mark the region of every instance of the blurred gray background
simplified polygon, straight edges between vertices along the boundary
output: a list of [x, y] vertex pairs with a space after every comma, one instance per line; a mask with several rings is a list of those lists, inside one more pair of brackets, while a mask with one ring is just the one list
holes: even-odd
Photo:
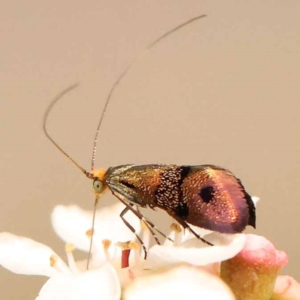
[[[50, 246], [63, 256], [63, 244], [51, 230], [50, 213], [54, 205], [75, 203], [92, 210], [93, 202], [90, 182], [61, 154], [51, 145], [42, 132], [42, 118], [48, 104], [55, 95], [74, 82], [81, 82], [80, 88], [69, 94], [54, 110], [49, 121], [49, 128], [56, 141], [83, 167], [89, 169], [94, 132], [109, 89], [129, 61], [152, 41], [170, 29], [196, 15], [206, 13], [208, 17], [189, 26], [165, 40], [147, 54], [134, 66], [115, 92], [101, 130], [96, 166], [105, 167], [129, 163], [143, 164], [148, 163], [202, 164], [211, 163], [228, 168], [241, 178], [250, 193], [261, 197], [257, 212], [257, 233], [266, 236], [279, 248], [288, 253], [290, 262], [283, 272], [300, 279], [299, 257], [300, 199], [299, 179], [300, 175], [300, 91], [299, 87], [300, 71], [300, 2], [296, 0], [284, 1], [222, 1], [170, 0], [136, 1], [132, 0], [48, 1], [9, 1], [2, 5], [0, 15], [0, 79], [1, 193], [0, 230], [30, 237]], [[18, 276], [0, 268], [1, 299], [34, 299], [45, 279], [40, 277]], [[165, 214], [151, 215], [154, 222], [163, 222]], [[116, 200], [107, 195], [105, 203]]]

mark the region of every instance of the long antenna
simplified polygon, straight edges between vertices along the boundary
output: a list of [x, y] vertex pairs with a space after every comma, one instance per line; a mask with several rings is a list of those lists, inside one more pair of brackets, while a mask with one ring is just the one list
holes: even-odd
[[94, 233], [94, 228], [96, 216], [96, 212], [99, 198], [97, 195], [94, 202], [94, 206], [92, 220], [92, 228], [91, 232], [89, 248], [88, 252], [87, 265], [87, 270], [89, 270], [90, 259], [91, 257], [93, 243]]
[[[159, 42], [165, 38], [173, 33], [189, 24], [194, 22], [206, 16], [207, 15], [201, 15], [193, 18], [181, 24], [167, 32], [155, 40], [146, 48], [131, 61], [124, 70], [119, 76], [113, 85], [109, 93], [107, 98], [99, 121], [94, 139], [91, 166], [91, 171], [94, 171], [94, 166], [97, 146], [97, 142], [100, 128], [109, 104], [111, 97], [117, 86], [124, 77], [128, 72], [133, 64], [146, 52], [156, 45]], [[48, 117], [52, 109], [57, 102], [69, 92], [75, 89], [80, 84], [75, 84], [70, 86], [58, 94], [52, 101], [48, 107], [44, 115], [43, 122], [43, 130], [46, 136], [58, 150], [62, 153], [78, 168], [89, 178], [93, 180], [94, 176], [92, 172], [88, 172], [83, 168], [58, 145], [51, 136], [48, 132], [47, 127], [47, 123]], [[88, 269], [89, 264], [92, 246], [93, 234], [94, 227], [96, 210], [98, 202], [98, 196], [96, 196], [94, 206], [94, 210], [92, 224], [92, 234], [90, 243], [88, 259], [87, 264]]]
[[113, 85], [109, 93], [104, 106], [95, 134], [93, 147], [91, 165], [91, 170], [95, 169], [94, 168], [97, 148], [98, 137], [101, 125], [108, 107], [111, 97], [117, 86], [121, 81], [130, 69], [133, 64], [142, 56], [159, 42], [165, 38], [173, 33], [189, 24], [194, 22], [206, 16], [207, 15], [201, 15], [193, 18], [181, 24], [170, 30], [155, 40], [146, 48], [136, 56], [134, 58], [126, 67], [122, 73], [119, 76]]
[[69, 92], [73, 90], [78, 87], [79, 83], [77, 83], [70, 86], [58, 94], [52, 101], [48, 107], [44, 115], [43, 120], [43, 130], [46, 136], [58, 150], [64, 154], [69, 160], [87, 176], [89, 177], [92, 175], [84, 169], [57, 144], [48, 132], [47, 127], [47, 122], [49, 114], [56, 103]]

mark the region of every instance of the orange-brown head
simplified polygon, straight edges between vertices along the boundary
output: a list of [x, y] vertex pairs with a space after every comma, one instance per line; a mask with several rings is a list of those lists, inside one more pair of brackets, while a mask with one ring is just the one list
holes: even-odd
[[105, 180], [105, 176], [107, 171], [106, 169], [95, 169], [91, 171], [91, 173], [86, 174], [88, 178], [92, 179], [93, 181], [93, 187], [96, 198], [99, 198], [102, 193], [106, 190], [107, 185]]

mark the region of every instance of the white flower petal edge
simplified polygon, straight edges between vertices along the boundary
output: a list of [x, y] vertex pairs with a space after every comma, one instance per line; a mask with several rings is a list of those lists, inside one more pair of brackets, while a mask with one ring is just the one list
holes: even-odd
[[276, 280], [275, 286], [274, 288], [273, 295], [270, 300], [298, 300], [300, 299], [300, 283], [298, 282], [293, 278], [289, 276], [285, 275], [279, 275]]
[[[51, 248], [45, 245], [28, 238], [19, 236], [6, 232], [2, 232], [0, 235], [0, 265], [9, 270], [13, 272], [18, 274], [33, 275], [39, 275], [46, 276], [50, 277], [56, 274], [58, 268], [66, 273], [70, 273], [69, 269], [65, 263], [61, 260]], [[52, 268], [49, 259], [55, 255], [57, 268]]]
[[159, 274], [155, 274], [138, 278], [124, 291], [124, 300], [137, 300], [170, 299], [174, 300], [191, 299], [203, 299], [226, 300], [233, 300], [235, 299], [230, 289], [221, 279], [202, 270], [191, 267], [181, 266], [180, 267], [174, 268]]
[[241, 251], [245, 243], [245, 234], [222, 235], [212, 234], [212, 236], [217, 236], [216, 241], [218, 238], [218, 244], [210, 239], [215, 246], [204, 245], [202, 242], [195, 238], [183, 243], [176, 247], [155, 245], [149, 251], [149, 255], [146, 263], [152, 268], [165, 266], [184, 262], [189, 263], [195, 266], [203, 266], [222, 261], [231, 258]]
[[257, 204], [260, 200], [260, 197], [256, 196], [251, 196], [251, 198], [255, 206], [257, 206]]
[[[53, 227], [57, 235], [63, 240], [68, 243], [72, 243], [78, 250], [88, 251], [90, 243], [90, 239], [86, 236], [86, 232], [91, 229], [93, 211], [84, 210], [75, 205], [68, 206], [58, 205], [53, 210], [51, 217]], [[111, 240], [113, 243], [121, 241], [134, 240], [135, 238], [134, 234], [129, 230], [120, 217], [120, 213], [126, 207], [121, 203], [119, 202], [113, 205], [99, 209], [96, 214], [94, 233], [94, 241], [99, 244], [106, 239]], [[133, 226], [137, 233], [138, 233], [141, 227], [139, 219], [130, 212], [128, 212], [125, 217], [128, 222]]]
[[118, 277], [114, 268], [108, 262], [102, 266], [100, 268], [82, 273], [74, 274], [59, 274], [50, 278], [42, 288], [37, 299], [40, 300], [87, 300], [120, 300], [121, 290]]

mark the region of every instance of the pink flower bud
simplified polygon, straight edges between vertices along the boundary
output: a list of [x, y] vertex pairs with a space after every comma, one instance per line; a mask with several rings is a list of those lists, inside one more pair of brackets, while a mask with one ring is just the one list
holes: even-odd
[[288, 262], [288, 258], [285, 252], [277, 250], [272, 243], [265, 238], [261, 236], [251, 234], [247, 234], [245, 245], [241, 252], [234, 257], [221, 263], [221, 278], [230, 286], [236, 297], [236, 300], [248, 300], [252, 299], [261, 300], [269, 300], [272, 294], [276, 278], [279, 272]]

